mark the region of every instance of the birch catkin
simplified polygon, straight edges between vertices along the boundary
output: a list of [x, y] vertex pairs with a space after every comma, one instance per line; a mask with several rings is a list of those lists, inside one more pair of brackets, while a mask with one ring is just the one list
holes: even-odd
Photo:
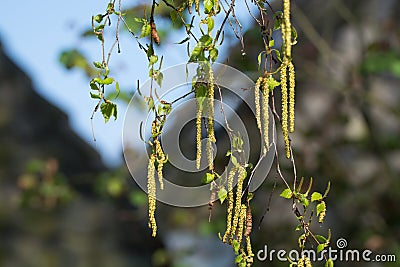
[[289, 128], [290, 132], [294, 132], [295, 128], [295, 73], [294, 66], [292, 62], [289, 62], [288, 68], [289, 74]]
[[263, 82], [262, 93], [262, 110], [263, 130], [263, 136], [265, 145], [264, 149], [264, 153], [268, 151], [269, 145], [269, 134], [268, 130], [269, 126], [269, 95], [268, 78], [264, 78]]
[[147, 188], [148, 192], [148, 206], [149, 204], [148, 210], [149, 222], [148, 224], [150, 229], [152, 229], [152, 236], [155, 237], [157, 232], [157, 226], [155, 217], [156, 203], [156, 192], [155, 171], [155, 159], [156, 159], [154, 154], [152, 154], [149, 160], [148, 167], [148, 172], [147, 176], [148, 180]]
[[281, 86], [282, 104], [282, 119], [281, 117], [282, 123], [282, 129], [285, 146], [286, 156], [288, 158], [290, 158], [290, 144], [288, 132], [288, 102], [287, 81], [287, 66], [284, 62], [285, 65], [283, 65], [280, 71]]

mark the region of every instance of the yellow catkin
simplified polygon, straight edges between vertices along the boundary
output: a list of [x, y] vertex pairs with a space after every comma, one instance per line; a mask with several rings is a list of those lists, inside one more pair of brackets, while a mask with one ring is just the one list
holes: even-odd
[[247, 263], [251, 265], [253, 263], [253, 259], [254, 255], [252, 251], [251, 241], [250, 236], [247, 236], [246, 238], [246, 242], [247, 258]]
[[263, 136], [265, 145], [264, 149], [264, 153], [268, 152], [269, 142], [269, 134], [268, 130], [269, 126], [269, 95], [268, 78], [264, 78], [262, 90], [262, 110], [263, 130]]
[[209, 73], [208, 89], [207, 94], [207, 107], [208, 111], [207, 118], [207, 132], [208, 136], [207, 147], [207, 155], [209, 170], [213, 170], [213, 152], [212, 143], [215, 143], [216, 141], [214, 130], [214, 78], [212, 69], [210, 66]]
[[232, 238], [238, 226], [240, 214], [241, 212], [241, 202], [243, 186], [243, 182], [246, 177], [246, 171], [244, 167], [240, 166], [238, 170], [238, 180], [236, 192], [236, 200], [234, 212], [233, 221], [231, 231], [231, 238]]
[[283, 31], [285, 31], [281, 34], [284, 36], [285, 50], [285, 54], [290, 60], [291, 56], [291, 45], [292, 47], [291, 32], [292, 30], [290, 18], [290, 0], [284, 0], [283, 3], [283, 9], [284, 25], [285, 23], [284, 29], [282, 28]]
[[213, 73], [211, 67], [210, 70], [209, 74], [208, 95], [207, 94], [208, 99], [208, 137], [211, 141], [215, 143], [216, 141], [214, 130], [214, 78]]
[[234, 177], [237, 171], [237, 167], [233, 167], [230, 171], [228, 175], [227, 182], [228, 193], [227, 196], [227, 228], [222, 240], [225, 244], [227, 241], [228, 236], [231, 236], [232, 218], [233, 214], [232, 214], [234, 206], [233, 181]]
[[157, 158], [157, 164], [158, 162], [157, 170], [158, 180], [160, 185], [160, 189], [162, 190], [164, 189], [163, 178], [163, 166], [165, 162], [166, 158], [161, 146], [159, 140], [156, 140], [154, 141], [156, 150]]
[[195, 0], [195, 10], [198, 14], [199, 13], [200, 5], [200, 0]]
[[256, 81], [254, 93], [255, 93], [255, 105], [256, 119], [257, 125], [260, 131], [261, 131], [261, 117], [260, 112], [261, 114], [260, 100], [260, 96], [259, 92], [263, 78], [261, 77], [259, 77], [257, 81]]
[[152, 154], [149, 160], [148, 167], [148, 183], [147, 187], [148, 193], [148, 206], [149, 204], [148, 210], [149, 222], [149, 226], [152, 230], [152, 236], [155, 237], [157, 232], [157, 226], [155, 217], [156, 203], [156, 192], [155, 171], [155, 160], [156, 158], [154, 154]]
[[294, 66], [292, 62], [289, 62], [288, 68], [289, 74], [289, 128], [290, 132], [294, 132], [295, 128], [295, 71]]
[[202, 120], [201, 122], [202, 116], [202, 107], [198, 101], [197, 107], [196, 118], [196, 161], [196, 168], [199, 169], [200, 167], [202, 147], [201, 143], [202, 135]]
[[308, 257], [304, 257], [304, 263], [305, 267], [312, 267], [312, 265], [310, 259]]
[[288, 158], [290, 158], [290, 144], [288, 132], [288, 102], [287, 81], [287, 67], [286, 63], [282, 63], [284, 64], [281, 69], [280, 72], [281, 87], [282, 101], [282, 119], [281, 117], [282, 123], [282, 129], [285, 146], [286, 156]]
[[318, 217], [318, 221], [319, 223], [323, 223], [324, 219], [326, 215], [326, 210], [324, 210], [320, 212]]
[[297, 263], [297, 267], [304, 267], [305, 266], [304, 263], [304, 259], [302, 258], [300, 259], [299, 259]]
[[242, 242], [244, 227], [245, 229], [246, 219], [246, 214], [247, 208], [245, 204], [242, 204], [240, 208], [240, 211], [238, 223], [238, 227], [236, 236], [236, 240], [240, 243]]

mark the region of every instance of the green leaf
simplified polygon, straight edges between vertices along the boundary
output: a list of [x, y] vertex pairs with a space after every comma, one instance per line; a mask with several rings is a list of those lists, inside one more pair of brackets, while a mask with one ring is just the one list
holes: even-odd
[[285, 189], [284, 189], [280, 195], [282, 197], [288, 199], [292, 198], [293, 194], [291, 190], [292, 189], [287, 188]]
[[155, 80], [157, 84], [161, 87], [162, 85], [163, 77], [163, 73], [159, 71], [158, 70], [155, 76]]
[[239, 255], [235, 258], [235, 263], [239, 263], [242, 262], [243, 258], [243, 255], [241, 254]]
[[319, 244], [317, 247], [317, 253], [320, 253], [323, 249], [324, 251], [324, 249], [326, 246], [326, 244]]
[[330, 259], [332, 258], [328, 259], [326, 263], [325, 262], [325, 267], [334, 267], [334, 263], [332, 259]]
[[264, 51], [263, 51], [259, 53], [258, 56], [258, 68], [259, 70], [262, 62], [262, 55], [266, 52]]
[[151, 28], [150, 24], [146, 21], [147, 22], [143, 24], [141, 31], [140, 38], [147, 36], [149, 36], [151, 32]]
[[97, 94], [90, 92], [90, 94], [91, 98], [96, 99], [101, 99], [101, 96], [98, 94]]
[[231, 155], [231, 158], [232, 164], [236, 167], [240, 166], [239, 165], [235, 156]]
[[114, 79], [110, 77], [107, 78], [103, 80], [101, 81], [103, 82], [99, 82], [104, 84], [106, 85], [109, 85], [113, 83], [114, 81]]
[[214, 26], [214, 19], [212, 17], [208, 17], [207, 19], [208, 33], [209, 33], [213, 30]]
[[92, 80], [95, 83], [108, 85], [113, 83], [114, 81], [114, 79], [110, 77], [103, 79], [97, 77]]
[[228, 194], [227, 190], [223, 187], [218, 191], [218, 197], [221, 203], [222, 204], [226, 198], [227, 196], [227, 192]]
[[207, 47], [211, 45], [213, 40], [213, 38], [211, 36], [207, 35], [203, 35], [199, 40], [199, 42], [201, 42], [203, 47]]
[[203, 47], [198, 43], [193, 50], [190, 56], [189, 62], [192, 62], [198, 60], [201, 55], [201, 54], [203, 51]]
[[103, 69], [103, 64], [100, 62], [93, 62], [93, 64], [96, 68]]
[[94, 19], [97, 23], [101, 23], [101, 22], [103, 19], [103, 15], [101, 14], [99, 14], [95, 16]]
[[280, 85], [280, 84], [281, 83], [276, 80], [271, 76], [269, 76], [268, 79], [268, 85], [269, 91], [275, 90], [274, 89], [274, 88]]
[[90, 88], [93, 90], [99, 90], [99, 88], [95, 82], [96, 81], [92, 80], [90, 82]]
[[268, 46], [271, 47], [273, 47], [275, 43], [273, 39], [272, 38], [269, 42]]
[[206, 173], [203, 178], [202, 181], [204, 184], [208, 184], [213, 181], [215, 177], [214, 174], [210, 173]]
[[156, 55], [151, 55], [149, 58], [149, 68], [152, 64], [153, 66], [156, 62], [157, 64], [158, 58], [158, 56]]
[[237, 240], [233, 240], [232, 242], [232, 246], [234, 250], [236, 255], [239, 253], [240, 245], [240, 244]]
[[317, 192], [313, 192], [315, 193], [312, 193], [311, 198], [311, 202], [318, 201], [322, 200], [323, 198], [321, 194], [322, 193]]
[[204, 0], [204, 12], [205, 14], [209, 14], [213, 8], [214, 4], [214, 1], [212, 0]]
[[324, 236], [320, 235], [315, 235], [315, 238], [319, 241], [317, 242], [324, 243], [324, 245], [327, 241], [327, 240]]
[[173, 24], [176, 24], [178, 19], [178, 13], [177, 11], [173, 9], [170, 13], [170, 17]]
[[318, 216], [321, 212], [326, 211], [326, 205], [324, 201], [321, 201], [316, 207], [317, 214]]
[[112, 116], [113, 116], [116, 121], [117, 117], [117, 108], [116, 104], [115, 104], [111, 102], [108, 102], [101, 104], [101, 107], [100, 105], [101, 112], [104, 118], [106, 123], [107, 123]]
[[216, 48], [211, 49], [209, 52], [210, 58], [214, 63], [218, 57], [218, 49]]
[[302, 205], [306, 208], [307, 208], [309, 204], [309, 200], [303, 195], [305, 194], [298, 194], [299, 200]]

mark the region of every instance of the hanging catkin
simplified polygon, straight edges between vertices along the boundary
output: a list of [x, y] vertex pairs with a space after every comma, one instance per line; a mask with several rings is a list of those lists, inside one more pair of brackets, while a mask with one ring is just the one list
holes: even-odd
[[202, 104], [198, 99], [197, 103], [196, 122], [196, 168], [198, 169], [200, 168], [201, 158], [202, 146], [201, 142], [202, 134], [202, 120], [201, 122], [202, 116]]
[[261, 121], [261, 117], [260, 112], [261, 114], [260, 99], [260, 93], [259, 93], [262, 81], [263, 81], [263, 78], [261, 77], [260, 76], [256, 82], [254, 91], [255, 95], [255, 105], [256, 119], [257, 125], [260, 131], [262, 130]]
[[288, 65], [289, 77], [289, 128], [290, 132], [294, 132], [295, 126], [295, 72], [293, 63], [290, 61]]
[[155, 218], [156, 202], [156, 192], [155, 171], [155, 159], [156, 159], [154, 154], [152, 154], [149, 160], [148, 167], [148, 182], [147, 186], [148, 194], [148, 205], [149, 205], [148, 209], [149, 221], [148, 225], [152, 230], [152, 236], [155, 237], [157, 232], [157, 226]]
[[227, 226], [226, 231], [223, 237], [222, 241], [225, 243], [227, 242], [227, 238], [231, 236], [232, 218], [233, 216], [234, 202], [233, 183], [234, 177], [237, 171], [237, 167], [233, 167], [230, 171], [228, 175], [227, 182], [228, 193], [227, 196]]
[[268, 78], [264, 78], [263, 82], [262, 93], [262, 112], [263, 128], [264, 148], [264, 152], [265, 154], [268, 150], [269, 146], [269, 134], [268, 130], [269, 126], [269, 95]]
[[281, 116], [282, 124], [282, 131], [285, 145], [286, 157], [290, 159], [290, 144], [288, 132], [288, 102], [287, 81], [287, 66], [283, 65], [280, 71], [281, 86], [282, 104], [282, 118]]

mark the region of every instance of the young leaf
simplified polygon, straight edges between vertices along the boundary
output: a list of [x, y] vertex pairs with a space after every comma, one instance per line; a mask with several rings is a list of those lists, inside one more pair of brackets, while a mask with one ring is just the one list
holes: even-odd
[[214, 63], [218, 57], [218, 49], [216, 48], [211, 49], [209, 52], [210, 58]]
[[212, 0], [204, 0], [204, 10], [205, 8], [204, 12], [205, 14], [209, 14], [211, 11], [214, 5], [214, 1]]
[[116, 121], [117, 117], [117, 108], [116, 104], [115, 104], [111, 102], [107, 102], [105, 103], [104, 103], [100, 106], [101, 112], [104, 118], [106, 123], [107, 123], [112, 116], [113, 116]]
[[240, 255], [238, 255], [235, 259], [235, 263], [239, 263], [242, 262], [243, 256], [241, 253]]
[[98, 94], [97, 94], [90, 92], [90, 94], [91, 98], [96, 99], [101, 99], [101, 96]]
[[153, 66], [158, 60], [158, 56], [156, 55], [151, 55], [149, 58], [149, 68], [152, 64]]
[[211, 45], [213, 40], [214, 39], [210, 36], [208, 35], [204, 35], [200, 38], [199, 42], [201, 42], [203, 47], [207, 47]]
[[319, 201], [323, 199], [322, 195], [318, 192], [314, 192], [314, 194], [313, 192], [311, 196], [311, 200], [312, 202], [316, 201]]
[[236, 255], [239, 253], [240, 245], [240, 244], [237, 240], [233, 240], [232, 245], [232, 246], [234, 250]]
[[150, 25], [147, 21], [143, 24], [140, 36], [140, 38], [147, 36], [149, 36], [151, 32], [151, 27]]
[[204, 184], [207, 184], [213, 181], [215, 177], [212, 173], [206, 173], [203, 178], [202, 181]]
[[280, 195], [282, 197], [288, 199], [292, 198], [293, 193], [292, 193], [291, 189], [287, 188], [285, 189], [284, 189]]
[[317, 247], [317, 253], [320, 253], [323, 249], [324, 251], [324, 249], [326, 246], [326, 244], [322, 243], [324, 244], [319, 244]]
[[222, 205], [227, 196], [227, 191], [223, 186], [218, 192], [218, 197], [221, 203]]
[[273, 39], [271, 39], [268, 44], [269, 47], [273, 47], [274, 45], [275, 44]]
[[274, 88], [280, 85], [280, 84], [281, 83], [276, 80], [271, 76], [268, 79], [268, 83], [269, 91], [275, 90], [274, 89]]
[[326, 243], [327, 241], [327, 240], [324, 236], [320, 235], [315, 235], [315, 237], [318, 241], [318, 242], [322, 243]]
[[212, 17], [208, 17], [207, 22], [208, 29], [208, 33], [209, 33], [213, 30], [214, 26], [214, 19]]

